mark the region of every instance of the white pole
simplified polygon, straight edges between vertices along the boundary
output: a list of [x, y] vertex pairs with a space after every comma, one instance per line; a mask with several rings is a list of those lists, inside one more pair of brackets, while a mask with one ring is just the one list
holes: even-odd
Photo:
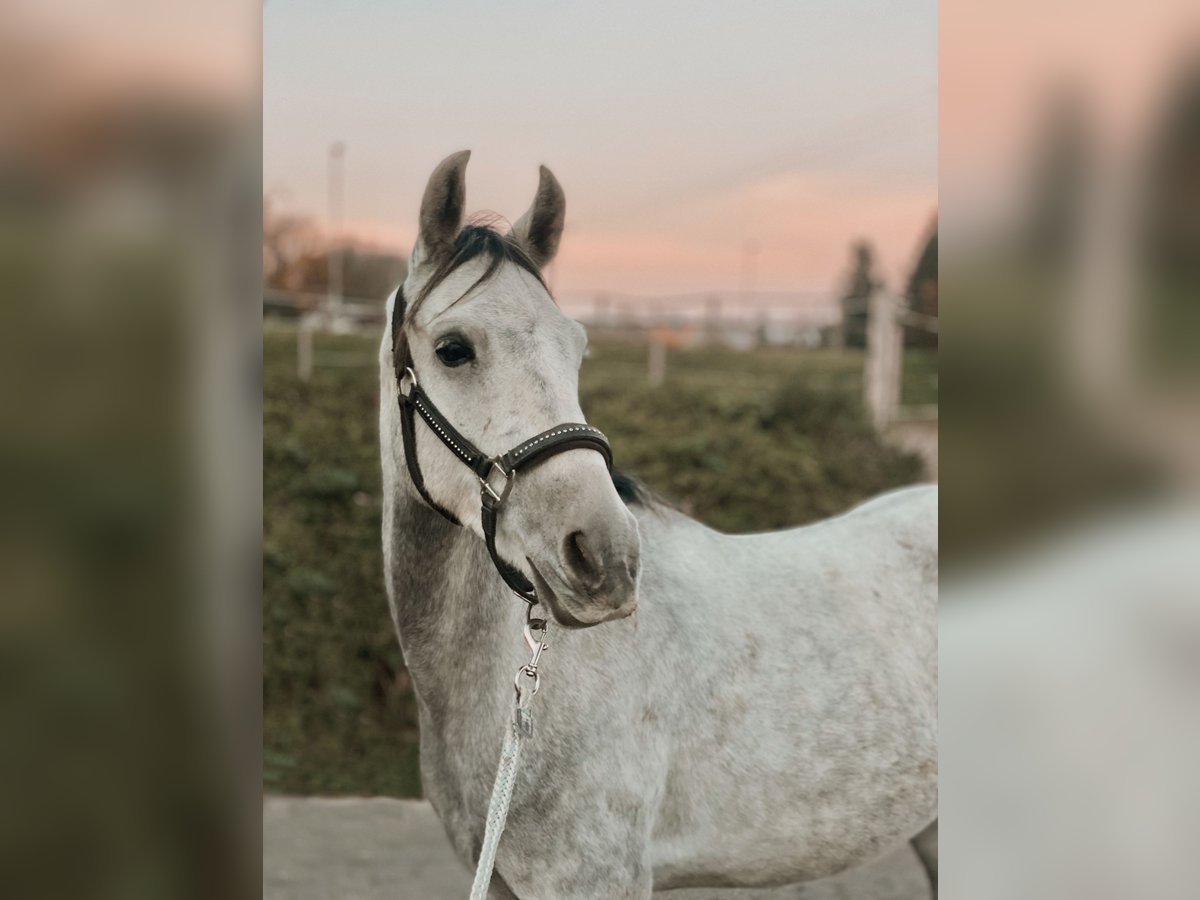
[[313, 335], [314, 325], [311, 313], [303, 313], [298, 330], [297, 361], [297, 373], [300, 380], [306, 382], [311, 379], [313, 368]]
[[339, 232], [342, 224], [344, 185], [344, 161], [346, 145], [343, 141], [335, 141], [329, 147], [327, 196], [329, 225], [331, 236], [328, 279], [328, 312], [331, 318], [335, 319], [339, 318], [342, 310], [343, 284], [343, 254], [339, 243], [341, 238]]
[[876, 288], [868, 299], [867, 350], [864, 371], [864, 402], [873, 426], [881, 432], [896, 420], [899, 407], [903, 332], [898, 323], [894, 301], [884, 289]]
[[648, 367], [648, 376], [649, 384], [653, 387], [659, 387], [664, 383], [666, 374], [667, 352], [666, 342], [656, 333], [651, 339], [649, 350]]

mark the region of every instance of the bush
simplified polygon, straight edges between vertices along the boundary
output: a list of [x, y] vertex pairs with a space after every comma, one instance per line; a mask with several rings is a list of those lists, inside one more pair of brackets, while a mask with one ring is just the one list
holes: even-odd
[[[416, 708], [388, 611], [382, 577], [376, 371], [370, 363], [376, 342], [351, 337], [318, 337], [315, 378], [305, 385], [295, 378], [295, 334], [267, 332], [264, 350], [264, 787], [271, 791], [304, 794], [418, 795]], [[668, 385], [654, 390], [645, 387], [644, 349], [602, 346], [586, 361], [581, 376], [581, 402], [589, 420], [609, 436], [619, 466], [706, 523], [726, 531], [745, 532], [796, 525], [837, 513], [877, 492], [920, 479], [920, 461], [882, 444], [866, 424], [854, 391], [829, 380], [860, 367], [861, 358], [770, 352], [746, 354], [673, 351]], [[321, 367], [320, 352], [362, 353], [363, 367]]]

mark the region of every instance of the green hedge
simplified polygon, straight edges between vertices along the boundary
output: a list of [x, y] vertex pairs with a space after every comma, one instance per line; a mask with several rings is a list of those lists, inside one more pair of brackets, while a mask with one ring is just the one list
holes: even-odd
[[[378, 376], [372, 362], [378, 343], [354, 337], [317, 337], [315, 377], [306, 384], [296, 378], [296, 337], [292, 332], [268, 330], [264, 345], [264, 789], [297, 794], [378, 794], [404, 797], [419, 795], [416, 719], [410, 684], [394, 634], [383, 589], [379, 526], [381, 503], [377, 435]], [[589, 421], [609, 434], [619, 465], [704, 522], [728, 531], [746, 532], [800, 524], [832, 514], [880, 491], [921, 479], [921, 461], [881, 444], [864, 420], [859, 402], [861, 355], [828, 351], [790, 352], [672, 351], [664, 388], [647, 388], [644, 347], [594, 346], [581, 375], [582, 404]]]

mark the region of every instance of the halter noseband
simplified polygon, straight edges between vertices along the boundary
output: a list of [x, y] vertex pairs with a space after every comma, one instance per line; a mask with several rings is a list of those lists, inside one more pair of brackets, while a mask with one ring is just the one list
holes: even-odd
[[456, 526], [462, 526], [457, 517], [429, 495], [417, 458], [415, 420], [419, 416], [456, 457], [476, 475], [481, 486], [481, 520], [487, 549], [501, 577], [520, 598], [531, 604], [538, 603], [535, 588], [523, 573], [500, 557], [496, 547], [498, 516], [511, 490], [517, 472], [534, 466], [559, 453], [575, 449], [587, 449], [601, 453], [610, 471], [612, 466], [611, 447], [602, 432], [585, 423], [566, 423], [555, 426], [527, 440], [505, 453], [490, 458], [458, 431], [435, 406], [418, 382], [411, 350], [406, 340], [402, 359], [396, 351], [405, 311], [403, 294], [397, 290], [392, 323], [393, 347], [405, 459], [410, 476], [419, 494], [430, 507]]

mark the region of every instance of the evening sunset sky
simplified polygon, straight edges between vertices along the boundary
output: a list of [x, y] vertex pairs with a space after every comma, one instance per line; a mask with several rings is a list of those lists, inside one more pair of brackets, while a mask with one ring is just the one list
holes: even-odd
[[754, 256], [754, 287], [759, 290], [832, 292], [846, 269], [851, 241], [865, 237], [876, 247], [884, 280], [901, 289], [937, 208], [937, 12], [935, 3], [821, 2], [689, 3], [365, 2], [323, 3], [295, 0], [264, 5], [263, 188], [276, 208], [325, 219], [329, 145], [346, 143], [344, 231], [376, 244], [407, 251], [413, 238], [421, 193], [431, 168], [449, 152], [471, 148], [467, 206], [516, 218], [532, 199], [539, 163], [550, 165], [567, 191], [567, 230], [553, 276], [557, 289], [648, 294], [738, 290], [748, 252]]

